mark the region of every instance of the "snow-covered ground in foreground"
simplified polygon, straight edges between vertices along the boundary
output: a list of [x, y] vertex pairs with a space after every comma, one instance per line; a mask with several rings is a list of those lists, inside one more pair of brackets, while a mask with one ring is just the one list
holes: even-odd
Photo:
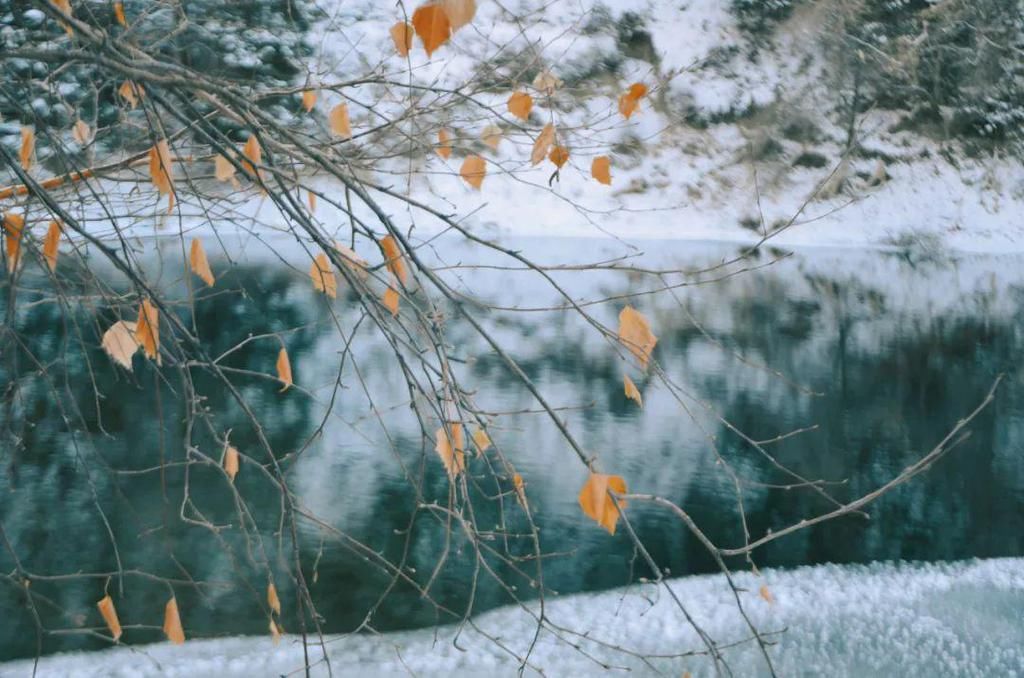
[[[760, 579], [748, 574], [738, 575], [738, 583], [750, 590], [742, 596], [751, 619], [762, 631], [786, 629], [770, 652], [779, 675], [848, 676], [1024, 676], [1024, 559], [993, 559], [959, 563], [805, 567], [790, 571], [765, 571]], [[302, 667], [302, 647], [291, 635], [275, 647], [269, 637], [196, 640], [179, 647], [167, 643], [46, 657], [39, 664], [39, 676], [132, 676], [245, 677], [286, 675]], [[572, 596], [548, 602], [548, 618], [589, 636], [570, 638], [593, 656], [613, 666], [632, 669], [629, 675], [657, 675], [652, 667], [608, 647], [613, 645], [648, 654], [673, 654], [700, 647], [696, 637], [667, 596], [648, 586], [630, 590]], [[454, 644], [454, 626], [375, 636], [331, 637], [327, 646], [335, 676], [515, 676], [518, 661], [472, 629], [465, 628]], [[746, 632], [721, 577], [703, 576], [674, 580], [671, 586], [706, 631], [723, 643], [743, 638]], [[544, 632], [528, 661], [550, 676], [594, 675], [603, 672], [598, 664]], [[477, 625], [500, 640], [514, 654], [528, 648], [536, 626], [520, 608], [503, 608], [478, 616]], [[768, 673], [756, 649], [749, 644], [725, 652], [735, 676], [754, 676]], [[693, 657], [652, 661], [662, 675], [714, 675], [706, 659]], [[0, 665], [1, 676], [30, 675], [31, 660]], [[768, 585], [775, 599], [770, 605], [756, 593], [762, 583]], [[327, 675], [326, 667], [319, 665], [313, 674]]]

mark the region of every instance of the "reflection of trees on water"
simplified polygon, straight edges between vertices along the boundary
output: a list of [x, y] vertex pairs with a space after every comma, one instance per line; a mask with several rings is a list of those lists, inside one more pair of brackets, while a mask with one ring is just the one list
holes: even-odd
[[[832, 492], [840, 499], [853, 498], [885, 482], [931, 446], [982, 398], [996, 372], [1012, 368], [1024, 339], [1012, 321], [959, 315], [922, 321], [885, 310], [885, 296], [868, 289], [803, 278], [817, 296], [798, 295], [786, 275], [768, 272], [751, 288], [716, 287], [689, 300], [687, 307], [728, 350], [769, 365], [825, 396], [812, 398], [714, 348], [683, 313], [660, 312], [658, 359], [668, 373], [714, 404], [736, 427], [761, 440], [813, 423], [820, 429], [770, 446], [781, 461], [809, 478], [850, 479]], [[80, 313], [89, 348], [86, 354], [67, 334], [59, 308], [41, 304], [18, 315], [18, 330], [50, 366], [52, 383], [83, 413], [84, 424], [76, 426], [77, 456], [55, 400], [19, 360], [20, 415], [27, 423], [17, 473], [1, 478], [0, 515], [27, 569], [40, 573], [113, 570], [113, 556], [82, 472], [87, 468], [118, 537], [125, 565], [180, 578], [171, 553], [194, 577], [234, 584], [199, 596], [185, 586], [176, 589], [191, 634], [265, 633], [258, 563], [249, 561], [238, 529], [224, 529], [216, 536], [178, 520], [183, 478], [179, 469], [133, 477], [111, 475], [105, 468], [138, 469], [181, 458], [184, 414], [173, 379], [157, 388], [153, 368], [137, 359], [135, 376], [113, 367], [99, 349], [96, 312]], [[1024, 421], [1024, 392], [1017, 376], [1010, 376], [993, 407], [972, 425], [973, 436], [930, 471], [877, 503], [870, 522], [849, 518], [775, 542], [757, 553], [759, 566], [904, 558], [938, 559], [1024, 554], [1024, 466], [1017, 461]], [[650, 388], [642, 412], [622, 395], [622, 364], [604, 344], [579, 341], [581, 330], [570, 324], [540, 335], [529, 324], [505, 329], [521, 338], [516, 351], [532, 380], [576, 403], [594, 403], [565, 417], [608, 466], [628, 477], [633, 490], [655, 489], [686, 508], [722, 545], [740, 542], [733, 492], [694, 424]], [[331, 503], [316, 512], [395, 563], [406, 553], [408, 572], [420, 582], [427, 580], [444, 542], [443, 526], [424, 513], [408, 525], [416, 504], [392, 457], [378, 449], [383, 443], [327, 436], [286, 471], [294, 482], [316, 476]], [[546, 551], [571, 552], [545, 563], [545, 584], [562, 593], [615, 586], [642, 575], [626, 540], [609, 538], [579, 516], [574, 497], [581, 477], [544, 426], [528, 415], [503, 420], [502, 448], [526, 478]], [[195, 304], [195, 323], [210, 354], [219, 355], [248, 335], [287, 330], [320, 318], [322, 302], [288, 272], [241, 267], [217, 282], [226, 289], [244, 287], [250, 294], [216, 294]], [[357, 627], [390, 580], [379, 569], [330, 540], [306, 525], [302, 545], [307, 568], [319, 560], [313, 594], [329, 632]], [[292, 451], [319, 422], [318, 406], [296, 393], [278, 394], [275, 382], [237, 378], [280, 456]], [[632, 521], [658, 562], [677, 574], [714, 571], [706, 552], [670, 516], [637, 506]], [[758, 535], [828, 508], [810, 492], [749, 488], [745, 496], [751, 532]], [[426, 498], [444, 500], [448, 482], [408, 412], [389, 415], [397, 452], [419, 478]], [[384, 630], [446, 621], [410, 587], [399, 583], [373, 616], [372, 627]], [[437, 601], [461, 611], [467, 603], [474, 555], [456, 534], [447, 564], [431, 590]], [[481, 350], [467, 366], [471, 382], [509, 409], [527, 401], [519, 383], [490, 355]], [[279, 505], [275, 489], [257, 474], [244, 472], [236, 480], [277, 560]], [[767, 483], [787, 482], [752, 449], [708, 416], [701, 420], [746, 479]], [[258, 449], [248, 424], [211, 377], [195, 369], [196, 389], [217, 406], [218, 422], [241, 450]], [[191, 483], [198, 506], [218, 525], [235, 520], [222, 476], [210, 469], [193, 469]], [[0, 631], [3, 656], [33, 654], [34, 638], [21, 595], [7, 587], [0, 595], [0, 607], [18, 618]], [[319, 369], [324, 342], [335, 352], [333, 331], [308, 329], [287, 335], [296, 380]], [[166, 587], [129, 579], [121, 619], [159, 624]], [[38, 583], [61, 607], [99, 623], [93, 608], [103, 582]], [[229, 367], [272, 375], [279, 343], [254, 340], [223, 361]], [[385, 351], [372, 340], [358, 351], [370, 385], [397, 377]], [[510, 601], [499, 585], [482, 575], [474, 612]], [[526, 596], [531, 583], [494, 557], [492, 567]], [[497, 524], [501, 517], [479, 488], [478, 524]], [[71, 636], [45, 649], [99, 645]], [[159, 632], [131, 631], [131, 642], [160, 639]], [[355, 417], [355, 395], [342, 396], [343, 414]], [[510, 530], [521, 526], [514, 507], [504, 516]], [[209, 438], [200, 431], [198, 447], [216, 455]], [[511, 543], [510, 551], [527, 554], [527, 543]], [[0, 552], [0, 567], [12, 571], [7, 553]], [[71, 625], [50, 612], [51, 625]], [[285, 627], [297, 630], [286, 608]], [[10, 383], [9, 360], [0, 378]], [[278, 580], [285, 602], [292, 593]]]

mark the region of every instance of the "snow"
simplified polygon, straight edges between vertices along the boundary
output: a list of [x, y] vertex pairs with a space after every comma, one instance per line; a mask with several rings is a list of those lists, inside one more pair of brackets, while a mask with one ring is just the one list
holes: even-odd
[[[1024, 629], [1019, 615], [1024, 606], [1024, 559], [995, 559], [939, 564], [832, 565], [763, 571], [760, 578], [744, 572], [736, 577], [746, 611], [761, 631], [777, 631], [770, 653], [778, 674], [868, 678], [898, 675], [1024, 676]], [[508, 654], [468, 625], [378, 635], [330, 636], [325, 643], [335, 676], [512, 676], [534, 635], [536, 604], [529, 610], [505, 607], [481, 615], [474, 620], [481, 631], [501, 637]], [[287, 636], [275, 647], [269, 637], [237, 637], [188, 641], [181, 648], [166, 643], [51, 656], [40, 660], [38, 676], [107, 677], [185, 676], [189, 678], [287, 675], [302, 668], [302, 649], [297, 637]], [[664, 591], [649, 583], [629, 589], [548, 600], [546, 612], [550, 620], [585, 635], [566, 637], [603, 662], [632, 670], [630, 675], [656, 675], [651, 667], [612, 646], [647, 654], [676, 654], [701, 648], [696, 636]], [[728, 588], [719, 575], [674, 579], [670, 585], [702, 627], [722, 644], [747, 637]], [[599, 666], [548, 632], [543, 632], [528, 662], [554, 676], [599, 674]], [[756, 647], [748, 643], [724, 652], [735, 676], [768, 675]], [[662, 675], [679, 675], [687, 669], [695, 676], [713, 676], [708, 660], [699, 657], [652, 660]], [[31, 660], [0, 664], [0, 676], [22, 676], [31, 673]], [[761, 585], [767, 585], [775, 601], [769, 604], [757, 594]], [[324, 665], [318, 664], [313, 675], [328, 675]], [[314, 661], [323, 656], [317, 648], [310, 649]]]

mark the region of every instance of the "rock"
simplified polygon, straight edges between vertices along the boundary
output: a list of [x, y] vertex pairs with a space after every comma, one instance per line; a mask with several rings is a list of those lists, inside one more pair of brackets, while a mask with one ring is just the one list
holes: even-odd
[[25, 26], [32, 28], [39, 28], [45, 22], [46, 16], [41, 10], [35, 9], [34, 8], [25, 11], [22, 15], [22, 20]]

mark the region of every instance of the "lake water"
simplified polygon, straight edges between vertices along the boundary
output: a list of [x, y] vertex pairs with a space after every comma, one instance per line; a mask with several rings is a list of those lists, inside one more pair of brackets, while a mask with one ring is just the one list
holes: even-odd
[[[722, 421], [763, 442], [808, 428], [767, 446], [779, 461], [808, 478], [836, 481], [829, 489], [839, 501], [858, 497], [892, 478], [927, 451], [980, 402], [999, 373], [1006, 375], [994, 401], [970, 426], [971, 435], [926, 473], [871, 505], [870, 520], [851, 516], [777, 540], [754, 554], [758, 567], [907, 559], [933, 561], [1024, 555], [1024, 378], [1016, 371], [1024, 348], [1024, 258], [821, 250], [781, 258], [769, 251], [729, 270], [754, 269], [722, 280], [635, 299], [660, 336], [655, 358], [691, 397], [688, 415], [656, 381], [636, 378], [645, 398], [643, 410], [622, 395], [623, 363], [611, 346], [576, 317], [550, 312], [480, 312], [534, 382], [563, 412], [570, 428], [607, 471], [625, 476], [632, 491], [656, 493], [682, 505], [721, 546], [741, 544], [734, 486], [713, 459], [711, 440], [744, 478], [743, 502], [754, 537], [830, 508], [815, 492], [773, 488], [788, 481]], [[264, 476], [244, 463], [236, 482], [263, 539], [262, 551], [243, 539], [222, 474], [199, 466], [189, 467], [188, 496], [219, 532], [183, 523], [185, 410], [178, 371], [167, 366], [159, 373], [137, 355], [134, 374], [115, 367], [99, 348], [99, 335], [112, 320], [109, 302], [85, 296], [68, 311], [21, 291], [12, 322], [37, 362], [5, 340], [0, 382], [9, 385], [4, 415], [0, 517], [46, 628], [72, 631], [44, 636], [43, 651], [104, 647], [104, 641], [75, 630], [103, 627], [94, 603], [103, 595], [105, 577], [47, 578], [52, 575], [114, 572], [117, 560], [97, 504], [108, 519], [124, 568], [210, 583], [209, 587], [174, 586], [190, 637], [267, 632], [262, 600], [267, 560], [282, 573], [291, 556], [289, 535], [280, 533], [278, 495]], [[273, 374], [279, 339], [255, 339], [225, 358], [280, 458], [297, 500], [334, 529], [397, 562], [421, 584], [430, 577], [446, 544], [444, 525], [424, 514], [409, 523], [416, 504], [406, 473], [416, 478], [425, 501], [448, 502], [448, 480], [410, 412], [409, 396], [393, 355], [368, 325], [358, 328], [359, 346], [335, 390], [341, 344], [330, 311], [344, 332], [356, 327], [356, 306], [343, 292], [332, 306], [311, 291], [305, 265], [271, 256], [274, 247], [228, 264], [212, 255], [218, 286], [179, 310], [214, 356], [252, 335], [282, 333], [300, 389], [279, 393], [279, 384], [241, 372]], [[447, 329], [463, 378], [493, 417], [492, 437], [523, 478], [542, 535], [545, 586], [557, 594], [608, 589], [648, 575], [624, 534], [611, 537], [581, 515], [575, 498], [586, 476], [581, 464], [502, 362], [454, 318]], [[401, 582], [380, 602], [390, 577], [332, 532], [300, 520], [299, 549], [325, 631], [355, 629], [373, 609], [371, 628], [384, 631], [452, 621]], [[452, 266], [444, 274], [476, 294], [512, 307], [546, 307], [557, 297], [525, 273], [473, 267], [495, 262], [449, 251], [436, 257]], [[630, 519], [656, 561], [675, 575], [715, 572], [711, 559], [680, 523], [662, 511], [636, 505]], [[430, 591], [438, 602], [463, 612], [471, 598], [474, 613], [511, 602], [506, 590], [486, 575], [473, 582], [473, 552], [457, 538]], [[132, 575], [110, 583], [129, 643], [159, 641], [167, 585]], [[32, 656], [37, 638], [23, 588], [9, 577], [0, 591], [0, 659]], [[256, 455], [255, 433], [215, 379], [194, 370], [195, 387], [238, 449]], [[734, 256], [732, 246], [645, 242], [645, 266], [699, 267]], [[643, 293], [653, 281], [621, 272], [559, 274], [576, 299]], [[511, 243], [549, 262], [616, 255], [609, 243], [550, 240]], [[479, 485], [477, 523], [523, 527], [513, 507], [504, 518], [481, 498], [492, 488]], [[153, 275], [184, 294], [173, 242]], [[493, 560], [493, 569], [525, 596], [531, 584], [506, 561]], [[295, 630], [294, 595], [285, 576], [277, 576], [289, 632]], [[591, 309], [610, 324], [624, 302], [613, 301]], [[196, 446], [217, 455], [209, 431], [194, 431]], [[7, 548], [0, 549], [1, 571], [16, 571]], [[528, 554], [527, 544], [510, 538], [508, 552]], [[46, 281], [28, 275], [24, 286], [42, 288]]]

